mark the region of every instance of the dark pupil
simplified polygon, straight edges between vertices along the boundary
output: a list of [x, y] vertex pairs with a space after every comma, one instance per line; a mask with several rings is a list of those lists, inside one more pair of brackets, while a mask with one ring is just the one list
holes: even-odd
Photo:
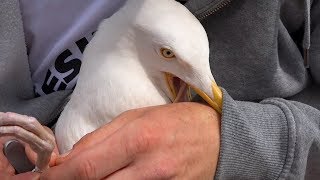
[[165, 53], [169, 56], [172, 54], [170, 53], [172, 52], [168, 51]]

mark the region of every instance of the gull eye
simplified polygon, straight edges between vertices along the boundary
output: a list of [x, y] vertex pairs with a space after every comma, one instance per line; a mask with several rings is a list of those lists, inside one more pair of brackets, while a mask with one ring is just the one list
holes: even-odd
[[161, 48], [160, 51], [162, 56], [167, 59], [172, 59], [176, 57], [172, 50], [165, 48]]

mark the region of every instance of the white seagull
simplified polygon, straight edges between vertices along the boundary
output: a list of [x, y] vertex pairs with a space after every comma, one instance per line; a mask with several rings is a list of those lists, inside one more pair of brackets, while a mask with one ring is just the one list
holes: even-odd
[[[214, 79], [210, 69], [209, 58], [209, 48], [207, 35], [201, 23], [181, 4], [173, 0], [128, 0], [122, 8], [111, 17], [101, 23], [94, 37], [85, 50], [77, 85], [69, 101], [61, 115], [55, 127], [55, 135], [60, 153], [64, 153], [71, 149], [75, 143], [87, 134], [110, 122], [114, 118], [127, 110], [150, 106], [161, 105], [176, 102], [185, 101], [190, 94], [189, 87], [193, 89], [217, 111], [221, 113], [222, 103], [222, 94]], [[0, 116], [0, 134], [12, 134], [25, 141], [38, 153], [37, 167], [40, 171], [48, 168], [48, 164], [53, 147], [54, 138], [50, 135], [34, 120], [21, 118], [14, 121], [3, 113]], [[21, 128], [17, 136], [9, 129], [13, 126]], [[36, 124], [31, 129], [30, 124]]]

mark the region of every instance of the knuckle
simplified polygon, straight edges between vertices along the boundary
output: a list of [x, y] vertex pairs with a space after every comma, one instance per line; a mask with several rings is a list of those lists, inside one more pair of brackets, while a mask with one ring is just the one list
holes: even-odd
[[130, 141], [130, 144], [128, 144], [132, 146], [128, 149], [134, 149], [132, 150], [136, 153], [141, 153], [146, 152], [149, 146], [149, 139], [148, 135], [147, 135], [144, 133], [140, 133], [134, 137], [132, 141]]
[[77, 171], [79, 175], [80, 178], [83, 179], [98, 179], [95, 165], [94, 164], [91, 160], [86, 160], [82, 161], [80, 165], [78, 167]]
[[49, 142], [50, 144], [53, 148], [54, 149], [56, 142], [55, 138], [53, 137], [55, 136], [50, 136], [49, 138]]
[[149, 151], [155, 146], [159, 139], [158, 137], [157, 139], [157, 132], [154, 131], [154, 130], [147, 126], [144, 126], [142, 131], [134, 130], [137, 132], [133, 134], [135, 134], [129, 142], [130, 142], [129, 145], [131, 145], [130, 149], [134, 149], [133, 150], [136, 154], [143, 153]]
[[11, 112], [7, 112], [3, 114], [5, 115], [3, 117], [8, 120], [9, 119], [14, 119], [15, 115], [15, 114]]
[[30, 117], [27, 116], [27, 118], [30, 124], [31, 123], [33, 125], [34, 125], [38, 124], [38, 122], [36, 118], [32, 117], [28, 116]]
[[53, 146], [55, 145], [50, 142], [47, 142], [45, 146], [45, 150], [48, 152], [52, 152], [53, 151], [55, 146]]
[[54, 145], [46, 141], [42, 140], [40, 145], [37, 147], [39, 151], [40, 152], [44, 154], [50, 154], [51, 156], [51, 152], [52, 153], [54, 149]]
[[55, 146], [55, 142], [56, 142], [55, 138], [52, 134], [48, 133], [46, 133], [46, 137], [44, 138], [50, 145]]

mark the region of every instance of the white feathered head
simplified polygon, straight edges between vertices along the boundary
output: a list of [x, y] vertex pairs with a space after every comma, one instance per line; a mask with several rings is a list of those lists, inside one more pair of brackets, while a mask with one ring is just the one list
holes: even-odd
[[123, 53], [139, 62], [146, 72], [146, 73], [167, 95], [173, 102], [179, 101], [188, 95], [188, 86], [192, 88], [214, 108], [221, 113], [222, 101], [222, 95], [221, 91], [216, 84], [210, 69], [209, 58], [209, 47], [207, 35], [201, 23], [183, 5], [173, 0], [128, 0], [120, 10], [110, 18], [104, 21], [100, 26], [95, 38], [100, 37], [102, 45], [100, 45], [101, 51], [105, 51], [106, 48], [119, 48], [123, 49]]

